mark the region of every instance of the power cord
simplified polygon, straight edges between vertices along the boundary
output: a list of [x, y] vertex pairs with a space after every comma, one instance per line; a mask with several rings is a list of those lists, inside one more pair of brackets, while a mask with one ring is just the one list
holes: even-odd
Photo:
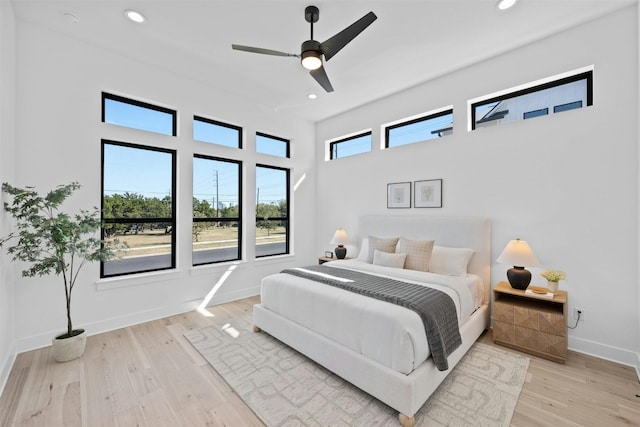
[[578, 325], [582, 312], [581, 310], [577, 310], [577, 319], [575, 325], [573, 327], [569, 326], [567, 327], [570, 329], [575, 329]]

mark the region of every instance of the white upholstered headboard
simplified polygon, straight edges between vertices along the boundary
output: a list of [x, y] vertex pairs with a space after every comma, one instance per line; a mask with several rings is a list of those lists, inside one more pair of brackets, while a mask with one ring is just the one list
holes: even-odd
[[485, 301], [490, 301], [490, 295], [491, 285], [490, 281], [491, 251], [491, 222], [488, 218], [456, 216], [404, 215], [367, 215], [359, 217], [358, 236], [358, 246], [362, 239], [370, 235], [378, 237], [397, 237], [401, 236], [411, 239], [434, 240], [437, 246], [465, 248], [473, 249], [474, 253], [468, 267], [468, 271], [481, 277], [485, 284]]

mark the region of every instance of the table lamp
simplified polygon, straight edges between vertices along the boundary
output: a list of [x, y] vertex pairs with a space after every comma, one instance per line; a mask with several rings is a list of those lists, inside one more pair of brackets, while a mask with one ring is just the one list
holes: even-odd
[[523, 267], [532, 267], [539, 266], [539, 262], [533, 253], [527, 242], [519, 239], [510, 240], [496, 261], [503, 264], [511, 265], [514, 267], [507, 271], [507, 278], [512, 288], [523, 290], [527, 288], [531, 280], [531, 273]]
[[348, 250], [343, 246], [348, 243], [348, 238], [346, 232], [340, 227], [335, 233], [330, 243], [338, 245], [334, 250], [337, 259], [344, 259]]

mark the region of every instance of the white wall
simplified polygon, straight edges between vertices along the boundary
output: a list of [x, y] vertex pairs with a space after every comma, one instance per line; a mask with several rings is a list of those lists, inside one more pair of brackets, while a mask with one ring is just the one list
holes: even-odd
[[[0, 182], [13, 181], [14, 165], [14, 146], [15, 128], [14, 124], [15, 94], [15, 24], [11, 2], [0, 2], [0, 164]], [[7, 379], [16, 353], [14, 322], [14, 301], [13, 270], [10, 264], [10, 259], [3, 250], [0, 254], [0, 390], [2, 390]], [[10, 220], [5, 216], [0, 216], [0, 235], [6, 235], [10, 229]], [[0, 206], [4, 203], [3, 195], [0, 194]]]
[[[76, 180], [84, 186], [69, 202], [69, 210], [100, 205], [100, 185], [101, 181], [100, 142], [102, 138], [138, 143], [152, 143], [161, 147], [178, 149], [178, 246], [176, 271], [142, 275], [99, 281], [99, 267], [97, 263], [89, 265], [80, 277], [78, 287], [74, 290], [73, 311], [74, 327], [83, 327], [91, 334], [192, 309], [198, 306], [216, 284], [220, 285], [210, 304], [225, 302], [259, 293], [260, 277], [296, 264], [313, 262], [315, 256], [314, 245], [305, 244], [314, 238], [315, 208], [315, 154], [313, 150], [314, 127], [312, 123], [262, 109], [232, 95], [169, 72], [21, 21], [17, 21], [17, 93], [16, 124], [17, 143], [15, 184], [19, 186], [32, 185], [42, 189]], [[244, 161], [245, 262], [191, 268], [191, 160], [194, 152], [221, 156], [230, 155]], [[254, 260], [252, 226], [254, 222], [255, 166], [257, 161], [292, 168], [291, 181], [296, 184], [305, 175], [305, 180], [292, 195], [293, 227], [292, 256]], [[15, 286], [15, 333], [18, 351], [48, 345], [55, 334], [65, 328], [64, 298], [61, 280], [56, 277], [25, 279], [18, 277]], [[175, 108], [179, 113], [179, 138], [174, 138], [121, 128], [100, 122], [101, 94], [104, 90]], [[243, 151], [191, 141], [191, 119], [194, 113], [225, 120], [244, 127], [247, 136]], [[281, 159], [266, 155], [256, 156], [254, 137], [256, 130], [291, 139], [293, 159]], [[232, 271], [224, 281], [219, 281], [228, 270]], [[211, 78], [215, 80], [215, 70], [211, 70]]]
[[[322, 220], [317, 229], [318, 252], [332, 249], [328, 242], [337, 227], [343, 227], [354, 237], [357, 233], [357, 216], [370, 213], [485, 216], [492, 219], [492, 255], [494, 260], [509, 240], [518, 237], [529, 242], [543, 267], [566, 270], [569, 280], [560, 286], [569, 292], [569, 308], [582, 307], [586, 320], [569, 333], [569, 348], [635, 366], [639, 347], [638, 242], [638, 25], [636, 5], [587, 24], [537, 42], [317, 124], [318, 218]], [[502, 126], [467, 132], [467, 100], [507, 88], [586, 66], [594, 64], [594, 106]], [[380, 124], [449, 105], [454, 105], [454, 134], [437, 140], [385, 150], [379, 150]], [[443, 209], [386, 209], [386, 183], [430, 179], [443, 178]], [[366, 128], [372, 128], [374, 145], [371, 153], [325, 162], [323, 141]], [[493, 263], [492, 268], [492, 286], [505, 278], [506, 266]], [[546, 286], [539, 269], [533, 269], [533, 284]]]

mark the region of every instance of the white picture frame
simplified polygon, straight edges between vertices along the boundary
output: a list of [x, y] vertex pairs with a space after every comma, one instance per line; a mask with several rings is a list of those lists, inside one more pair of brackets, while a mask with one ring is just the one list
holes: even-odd
[[433, 179], [429, 180], [414, 181], [414, 208], [442, 208], [442, 179]]

